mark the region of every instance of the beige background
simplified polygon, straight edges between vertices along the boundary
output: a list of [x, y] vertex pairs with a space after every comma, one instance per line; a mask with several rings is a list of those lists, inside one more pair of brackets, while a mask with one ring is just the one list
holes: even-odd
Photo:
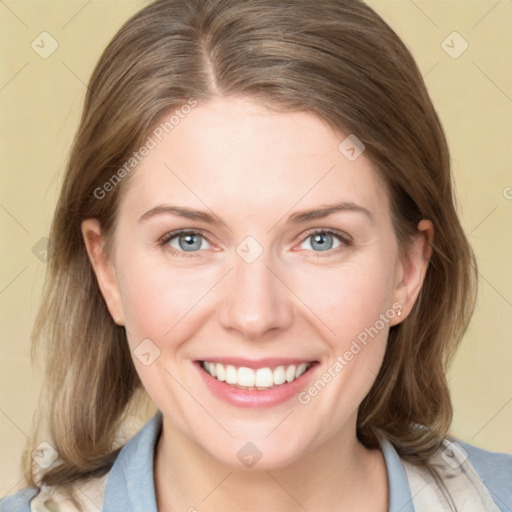
[[[461, 218], [480, 265], [480, 289], [477, 310], [449, 375], [455, 410], [452, 432], [464, 440], [490, 450], [512, 452], [512, 339], [512, 175], [511, 171], [512, 153], [512, 0], [469, 1], [374, 0], [370, 3], [402, 37], [418, 61], [449, 138]], [[39, 301], [44, 271], [38, 241], [47, 236], [67, 153], [77, 124], [88, 79], [102, 50], [123, 22], [143, 4], [132, 1], [39, 1], [5, 0], [0, 2], [0, 48], [1, 168], [0, 211], [1, 250], [0, 293], [1, 334], [0, 393], [0, 497], [21, 487], [19, 461], [41, 385], [41, 368], [31, 366], [29, 354], [29, 333]], [[45, 60], [30, 47], [33, 40], [42, 47], [40, 34], [46, 30], [58, 43], [58, 49]], [[456, 59], [465, 42], [452, 32], [457, 31], [470, 47]]]

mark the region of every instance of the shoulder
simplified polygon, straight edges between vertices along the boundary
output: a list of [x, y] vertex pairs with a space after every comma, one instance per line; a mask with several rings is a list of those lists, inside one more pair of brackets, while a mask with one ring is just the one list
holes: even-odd
[[39, 493], [39, 489], [32, 487], [29, 487], [22, 489], [10, 496], [7, 496], [0, 500], [0, 512], [31, 512], [30, 501]]
[[102, 477], [89, 479], [78, 482], [73, 485], [73, 491], [78, 501], [79, 507], [72, 501], [66, 493], [57, 488], [44, 486], [40, 489], [35, 487], [28, 487], [21, 490], [11, 496], [6, 497], [0, 501], [0, 512], [96, 512], [102, 509], [104, 494], [108, 473]]
[[450, 436], [443, 440], [438, 449], [428, 458], [428, 464], [412, 464], [400, 458], [406, 474], [412, 502], [416, 511], [449, 510], [466, 510], [474, 512], [489, 512], [512, 511], [512, 454], [493, 452], [477, 447], [454, 437]]
[[[0, 512], [97, 512], [102, 510], [105, 499], [109, 494], [107, 490], [108, 477], [113, 476], [110, 487], [110, 494], [111, 500], [120, 494], [116, 488], [120, 481], [124, 482], [125, 475], [129, 473], [132, 484], [139, 477], [147, 477], [146, 470], [153, 467], [153, 457], [154, 445], [162, 427], [162, 415], [159, 410], [147, 423], [144, 427], [123, 445], [109, 471], [103, 476], [76, 481], [72, 486], [72, 491], [78, 502], [79, 507], [70, 499], [68, 494], [59, 487], [44, 486], [40, 487], [27, 487], [10, 496], [7, 496], [0, 500]], [[147, 478], [151, 478], [150, 484], [145, 487], [152, 488], [152, 472]], [[141, 468], [139, 472], [135, 470]]]
[[488, 490], [491, 496], [498, 506], [503, 507], [507, 510], [512, 506], [512, 453], [506, 453], [494, 452], [483, 449], [457, 439], [451, 440], [464, 449], [464, 454]]

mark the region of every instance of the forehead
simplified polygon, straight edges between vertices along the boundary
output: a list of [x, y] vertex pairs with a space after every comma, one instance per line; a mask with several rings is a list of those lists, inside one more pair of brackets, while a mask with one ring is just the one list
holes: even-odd
[[[324, 203], [352, 201], [372, 210], [377, 217], [386, 214], [388, 210], [387, 194], [380, 178], [364, 154], [351, 162], [338, 148], [347, 135], [335, 132], [317, 116], [304, 112], [280, 112], [270, 111], [260, 104], [244, 99], [231, 99], [219, 98], [204, 104], [200, 103], [187, 114], [175, 119], [167, 134], [161, 129], [150, 134], [154, 146], [138, 165], [124, 191], [121, 209], [128, 204], [133, 212], [171, 201], [196, 207], [207, 207], [239, 217], [244, 214], [261, 218], [266, 213], [273, 212], [273, 218], [279, 212], [286, 213], [296, 204], [302, 209]], [[157, 129], [170, 119], [172, 112], [165, 114], [157, 124]]]

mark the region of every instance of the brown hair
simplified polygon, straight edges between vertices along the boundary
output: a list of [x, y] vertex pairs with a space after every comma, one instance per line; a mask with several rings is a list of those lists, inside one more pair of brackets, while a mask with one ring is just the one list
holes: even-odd
[[[256, 0], [156, 0], [125, 23], [104, 52], [92, 75], [51, 230], [49, 265], [42, 303], [34, 329], [34, 344], [43, 344], [47, 354], [46, 379], [47, 401], [41, 400], [40, 410], [49, 410], [49, 438], [61, 459], [41, 476], [43, 484], [64, 486], [82, 478], [103, 475], [109, 470], [120, 448], [116, 436], [142, 386], [131, 359], [125, 331], [113, 322], [102, 296], [87, 255], [81, 232], [81, 222], [87, 218], [98, 218], [111, 247], [120, 195], [130, 177], [126, 177], [100, 199], [96, 193], [143, 144], [160, 116], [194, 98], [201, 104], [214, 96], [248, 97], [281, 111], [300, 111], [313, 113], [339, 132], [355, 134], [366, 146], [365, 153], [388, 187], [394, 228], [401, 249], [406, 251], [420, 219], [432, 220], [435, 230], [433, 252], [421, 292], [408, 318], [390, 330], [387, 351], [376, 381], [360, 406], [356, 433], [365, 447], [377, 447], [377, 432], [382, 432], [404, 459], [421, 465], [438, 448], [452, 421], [452, 407], [445, 372], [472, 314], [476, 295], [476, 262], [455, 211], [447, 142], [417, 66], [400, 38], [370, 7], [358, 0]], [[35, 483], [30, 458], [26, 456], [26, 480]]]

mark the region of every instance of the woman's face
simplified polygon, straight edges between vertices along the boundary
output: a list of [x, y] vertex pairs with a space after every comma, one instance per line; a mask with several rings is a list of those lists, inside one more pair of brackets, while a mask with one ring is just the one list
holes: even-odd
[[[218, 99], [208, 104], [199, 104], [166, 135], [145, 156], [128, 181], [119, 208], [112, 265], [96, 260], [95, 268], [111, 313], [125, 325], [133, 360], [145, 388], [164, 416], [166, 427], [182, 435], [214, 458], [231, 466], [247, 466], [261, 455], [260, 467], [273, 468], [286, 465], [344, 435], [354, 439], [357, 409], [375, 380], [385, 352], [389, 329], [409, 313], [424, 276], [426, 246], [419, 237], [415, 252], [424, 256], [401, 262], [392, 226], [388, 198], [382, 182], [359, 147], [350, 150], [350, 138], [339, 148], [346, 135], [336, 134], [311, 113], [273, 113], [247, 100]], [[89, 251], [93, 255], [94, 233], [100, 232], [92, 219], [82, 225]]]

